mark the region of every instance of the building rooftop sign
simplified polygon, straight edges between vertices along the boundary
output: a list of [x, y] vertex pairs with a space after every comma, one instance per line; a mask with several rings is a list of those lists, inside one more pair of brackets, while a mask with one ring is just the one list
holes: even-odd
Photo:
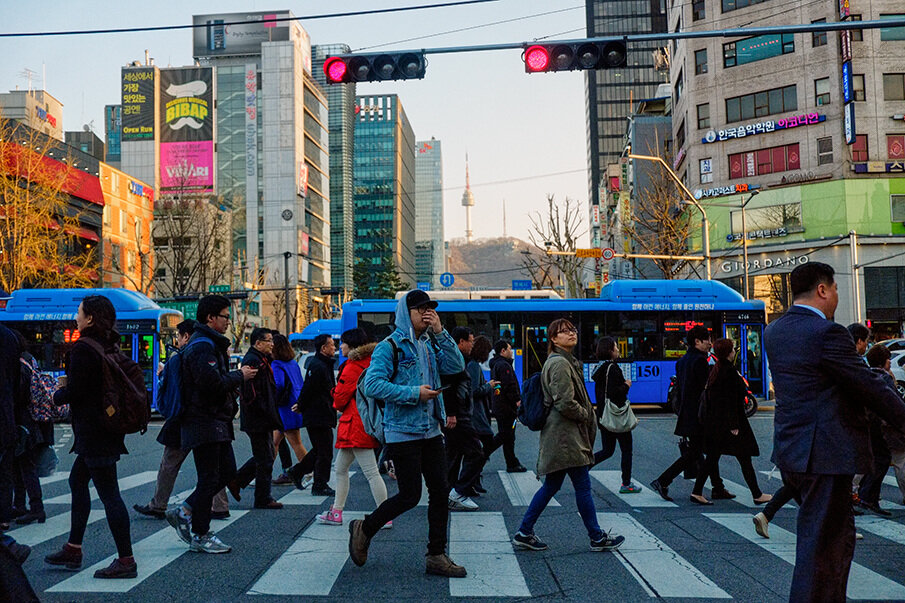
[[761, 122], [733, 127], [717, 131], [712, 130], [707, 132], [706, 136], [701, 140], [703, 144], [719, 142], [735, 138], [742, 138], [749, 136], [820, 123], [826, 121], [826, 115], [814, 113], [795, 115], [775, 120], [766, 120]]

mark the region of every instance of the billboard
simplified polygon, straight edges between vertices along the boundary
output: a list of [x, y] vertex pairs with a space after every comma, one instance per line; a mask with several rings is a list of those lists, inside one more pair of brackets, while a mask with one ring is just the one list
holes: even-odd
[[186, 68], [161, 69], [159, 76], [159, 122], [161, 191], [171, 193], [213, 193], [215, 168], [214, 155], [214, 112], [213, 69], [209, 67], [190, 67]]
[[217, 14], [197, 15], [193, 16], [193, 57], [203, 57], [260, 54], [260, 44], [264, 42], [277, 41], [288, 41], [290, 37], [290, 21], [275, 21], [292, 16], [288, 11], [268, 12]]
[[122, 141], [139, 140], [154, 140], [155, 112], [155, 67], [146, 67], [144, 68], [122, 68], [121, 102], [122, 108]]

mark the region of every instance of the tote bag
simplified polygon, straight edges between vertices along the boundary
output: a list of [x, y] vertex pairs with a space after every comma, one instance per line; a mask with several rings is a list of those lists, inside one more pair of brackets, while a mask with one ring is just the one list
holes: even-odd
[[634, 429], [637, 425], [639, 421], [632, 411], [630, 403], [627, 400], [625, 405], [621, 408], [614, 404], [606, 394], [608, 387], [608, 381], [612, 363], [608, 368], [605, 380], [605, 395], [604, 408], [601, 416], [600, 423], [603, 428], [613, 433], [625, 433]]

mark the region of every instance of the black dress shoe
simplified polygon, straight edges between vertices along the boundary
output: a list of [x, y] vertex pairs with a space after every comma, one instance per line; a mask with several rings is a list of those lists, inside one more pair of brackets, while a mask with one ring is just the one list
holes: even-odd
[[737, 497], [724, 488], [722, 489], [718, 489], [712, 490], [711, 495], [711, 499], [716, 500], [729, 500]]
[[230, 517], [230, 513], [227, 509], [226, 511], [211, 511], [211, 519], [221, 520], [226, 519]]
[[650, 482], [650, 487], [656, 492], [660, 495], [660, 497], [667, 501], [671, 501], [673, 500], [668, 494], [668, 486], [664, 485], [658, 480], [653, 480], [655, 481]]
[[880, 507], [879, 503], [867, 502], [862, 499], [859, 504], [863, 508], [867, 509], [878, 515], [885, 516], [890, 516], [893, 514], [891, 512]]
[[460, 493], [462, 496], [471, 497], [479, 497], [480, 494], [475, 487], [464, 488]]
[[134, 504], [133, 509], [140, 514], [145, 516], [150, 517], [157, 519], [165, 519], [165, 510], [160, 510], [152, 508], [148, 505], [144, 505]]
[[481, 494], [487, 494], [487, 490], [483, 487], [479, 479], [474, 485], [473, 488], [475, 491]]
[[327, 485], [326, 485], [322, 487], [312, 487], [311, 494], [314, 496], [334, 496], [336, 491]]
[[507, 467], [507, 472], [510, 473], [518, 473], [527, 472], [527, 468], [520, 464], [511, 467]]
[[41, 510], [39, 511], [30, 511], [22, 515], [15, 520], [16, 524], [21, 525], [28, 525], [35, 522], [40, 523], [45, 523], [46, 519], [45, 511]]
[[702, 497], [699, 499], [694, 495], [690, 495], [690, 501], [698, 505], [706, 506], [710, 506], [714, 504], [713, 502]]

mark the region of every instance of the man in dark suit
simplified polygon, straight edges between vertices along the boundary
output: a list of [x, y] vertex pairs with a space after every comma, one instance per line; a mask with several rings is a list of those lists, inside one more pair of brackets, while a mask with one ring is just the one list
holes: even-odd
[[770, 365], [776, 394], [773, 461], [781, 471], [783, 482], [794, 490], [799, 506], [796, 559], [789, 600], [822, 602], [845, 601], [847, 582], [855, 545], [855, 528], [850, 495], [853, 475], [869, 471], [871, 460], [866, 409], [871, 410], [893, 425], [905, 425], [905, 403], [860, 359], [848, 330], [832, 321], [839, 299], [832, 266], [810, 261], [791, 272], [790, 283], [795, 305], [766, 328], [765, 348]]

